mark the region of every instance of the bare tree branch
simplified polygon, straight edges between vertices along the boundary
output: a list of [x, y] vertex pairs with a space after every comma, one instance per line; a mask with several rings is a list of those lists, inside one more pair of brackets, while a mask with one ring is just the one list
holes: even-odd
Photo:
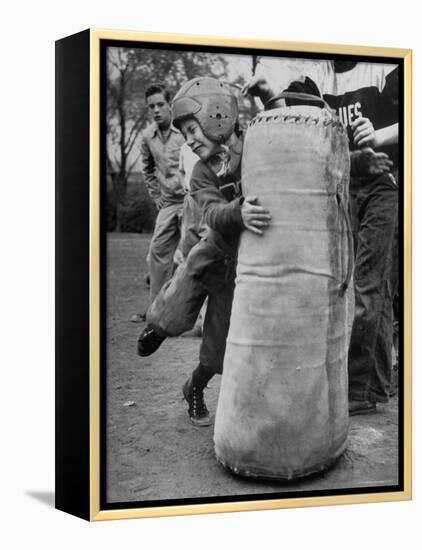
[[[164, 82], [172, 95], [191, 77], [207, 75], [223, 76], [226, 72], [227, 62], [223, 57], [210, 53], [139, 48], [110, 47], [107, 51], [107, 94], [106, 121], [107, 143], [107, 172], [111, 175], [114, 192], [120, 206], [125, 200], [129, 178], [139, 162], [141, 150], [136, 148], [146, 118], [144, 96], [147, 87], [154, 82]], [[116, 204], [116, 220], [122, 212]]]
[[143, 121], [143, 117], [139, 117], [133, 126], [129, 134], [129, 136], [126, 143], [126, 152], [129, 153], [132, 149], [142, 129], [141, 126], [141, 122]]
[[132, 162], [128, 168], [128, 175], [130, 175], [131, 174], [141, 155], [141, 150], [140, 150], [137, 155], [134, 161]]

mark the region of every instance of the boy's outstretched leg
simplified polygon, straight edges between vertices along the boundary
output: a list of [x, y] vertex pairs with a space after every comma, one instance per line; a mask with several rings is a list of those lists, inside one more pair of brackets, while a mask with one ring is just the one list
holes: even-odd
[[148, 356], [156, 351], [167, 336], [178, 336], [189, 330], [194, 326], [207, 295], [207, 290], [204, 286], [202, 279], [209, 270], [214, 268], [216, 261], [216, 252], [213, 246], [206, 241], [201, 241], [191, 249], [186, 261], [178, 267], [171, 280], [165, 283], [148, 310], [146, 317], [147, 325], [138, 337], [137, 352], [139, 356]]

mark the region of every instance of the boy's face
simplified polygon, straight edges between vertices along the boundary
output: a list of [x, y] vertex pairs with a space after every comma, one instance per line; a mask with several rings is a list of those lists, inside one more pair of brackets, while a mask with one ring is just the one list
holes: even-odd
[[195, 153], [204, 161], [208, 160], [208, 159], [222, 150], [219, 144], [209, 139], [204, 135], [202, 130], [195, 118], [187, 118], [181, 121], [180, 126], [181, 131], [185, 138], [187, 144], [191, 149]]
[[147, 98], [148, 111], [152, 114], [154, 120], [160, 128], [166, 128], [170, 125], [171, 119], [171, 109], [169, 104], [166, 100], [163, 93], [155, 93]]

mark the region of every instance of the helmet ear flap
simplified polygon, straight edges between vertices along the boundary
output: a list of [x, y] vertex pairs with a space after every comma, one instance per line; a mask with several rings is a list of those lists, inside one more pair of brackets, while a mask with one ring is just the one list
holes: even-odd
[[202, 123], [206, 128], [205, 133], [212, 139], [219, 142], [223, 142], [232, 134], [238, 118], [238, 108], [236, 98], [230, 93], [214, 93], [205, 98], [203, 102], [200, 114], [204, 119]]
[[190, 116], [194, 117], [201, 109], [201, 105], [195, 98], [183, 96], [179, 98], [176, 97], [173, 102], [172, 107], [173, 121], [173, 125], [180, 130], [180, 126], [181, 120]]

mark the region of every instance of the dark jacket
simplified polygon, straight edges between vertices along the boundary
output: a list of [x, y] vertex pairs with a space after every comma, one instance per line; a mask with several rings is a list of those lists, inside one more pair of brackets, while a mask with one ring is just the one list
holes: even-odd
[[241, 205], [243, 201], [240, 183], [241, 169], [240, 164], [234, 174], [220, 179], [207, 164], [201, 160], [196, 163], [191, 176], [191, 194], [203, 213], [203, 220], [210, 228], [208, 238], [222, 250], [225, 254], [233, 259], [236, 255], [241, 231], [244, 229], [241, 213]]

